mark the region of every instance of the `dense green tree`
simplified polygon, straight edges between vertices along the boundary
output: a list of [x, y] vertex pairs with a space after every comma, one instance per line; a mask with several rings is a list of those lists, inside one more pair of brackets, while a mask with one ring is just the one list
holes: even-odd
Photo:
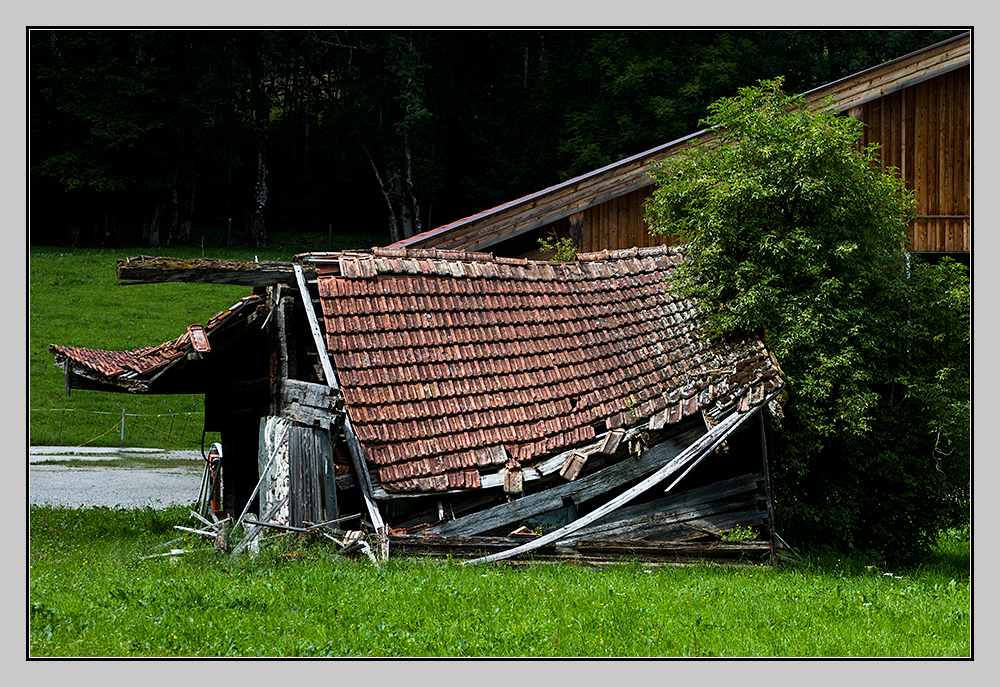
[[738, 96], [715, 101], [705, 122], [715, 138], [659, 165], [654, 172], [658, 185], [646, 209], [655, 232], [681, 234], [686, 244], [681, 286], [702, 305], [708, 332], [759, 331], [787, 376], [787, 404], [777, 437], [776, 480], [779, 526], [799, 541], [875, 549], [899, 558], [924, 551], [941, 527], [961, 519], [967, 506], [969, 442], [969, 320], [967, 279], [958, 265], [913, 265], [904, 251], [906, 226], [914, 211], [913, 198], [895, 172], [882, 173], [876, 148], [859, 149], [860, 122], [829, 109], [809, 109], [800, 98], [783, 95], [779, 79], [740, 89]]
[[51, 31], [31, 33], [31, 187], [40, 203], [35, 208], [41, 222], [54, 206], [70, 205], [70, 223], [79, 226], [75, 239], [87, 242], [185, 242], [190, 235], [199, 176], [205, 179], [207, 169], [228, 168], [229, 172], [240, 166], [235, 156], [245, 132], [252, 132], [243, 115], [248, 79], [242, 55], [234, 42], [240, 34], [176, 31]]

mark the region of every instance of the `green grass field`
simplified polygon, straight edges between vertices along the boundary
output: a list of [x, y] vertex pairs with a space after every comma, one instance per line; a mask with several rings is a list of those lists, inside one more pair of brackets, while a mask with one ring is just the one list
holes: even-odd
[[[118, 286], [114, 261], [129, 256], [152, 253], [182, 258], [203, 257], [201, 246], [109, 250], [38, 246], [29, 248], [29, 441], [31, 445], [116, 446], [122, 443], [121, 428], [123, 407], [125, 411], [125, 446], [196, 449], [201, 445], [204, 403], [202, 395], [148, 396], [75, 390], [66, 398], [64, 376], [47, 347], [52, 344], [111, 350], [131, 350], [175, 339], [192, 323], [203, 323], [251, 292], [250, 287], [176, 283]], [[265, 250], [205, 248], [204, 257], [246, 260], [291, 260], [295, 253], [326, 249], [326, 237], [276, 235], [272, 241], [277, 246]], [[334, 249], [372, 247], [379, 238], [361, 234], [335, 237]], [[217, 435], [209, 436], [205, 442], [218, 440]]]
[[[971, 653], [971, 584], [968, 538], [950, 532], [924, 564], [909, 570], [885, 570], [863, 558], [814, 557], [789, 560], [780, 568], [705, 565], [647, 568], [633, 562], [599, 569], [559, 565], [465, 567], [448, 560], [394, 558], [377, 568], [366, 559], [341, 559], [325, 544], [280, 537], [255, 557], [219, 555], [194, 534], [172, 545], [191, 551], [175, 558], [143, 558], [166, 550], [163, 544], [182, 535], [173, 525], [191, 525], [186, 508], [127, 510], [101, 508], [80, 510], [32, 506], [29, 510], [29, 655], [34, 656], [160, 657], [277, 656], [782, 657], [965, 657]], [[29, 250], [29, 432], [32, 445], [118, 446], [122, 408], [126, 408], [126, 446], [197, 449], [201, 442], [203, 399], [199, 396], [144, 396], [76, 390], [66, 399], [63, 378], [47, 348], [50, 343], [119, 350], [157, 344], [180, 335], [189, 323], [202, 323], [249, 292], [249, 288], [198, 284], [115, 285], [114, 260], [150, 249], [98, 250], [34, 247]], [[305, 238], [256, 254], [262, 260], [288, 260], [296, 253], [325, 248], [325, 236], [316, 247]], [[206, 257], [254, 260], [254, 251], [206, 249]], [[335, 248], [369, 247], [378, 241], [369, 236], [340, 237]], [[201, 247], [156, 251], [177, 257], [202, 257]]]
[[150, 657], [281, 656], [434, 657], [968, 657], [971, 652], [971, 580], [967, 537], [950, 532], [922, 565], [908, 570], [884, 570], [866, 559], [832, 556], [795, 559], [776, 569], [754, 565], [710, 565], [647, 567], [632, 562], [597, 569], [560, 564], [462, 566], [451, 560], [391, 558], [379, 568], [365, 559], [337, 558], [331, 546], [285, 537], [264, 545], [257, 556], [219, 554], [195, 534], [171, 545], [191, 551], [178, 557], [143, 558], [169, 549], [163, 544], [181, 535], [172, 525], [191, 525], [186, 508], [133, 510], [31, 507], [29, 538], [29, 652], [30, 656]]

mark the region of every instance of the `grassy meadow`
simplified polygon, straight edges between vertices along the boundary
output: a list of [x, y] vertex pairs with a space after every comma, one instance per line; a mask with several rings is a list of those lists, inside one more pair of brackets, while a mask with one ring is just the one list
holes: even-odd
[[[873, 559], [832, 555], [787, 558], [779, 569], [750, 564], [647, 567], [633, 562], [597, 568], [562, 564], [463, 566], [451, 560], [394, 557], [377, 568], [366, 557], [338, 558], [331, 546], [290, 536], [272, 538], [256, 556], [219, 554], [198, 535], [181, 533], [173, 525], [194, 526], [186, 509], [76, 509], [30, 506], [28, 532], [28, 655], [34, 657], [306, 657], [967, 657], [972, 653], [970, 545], [965, 532], [946, 532], [932, 555], [913, 569], [889, 570]], [[151, 249], [96, 250], [36, 246], [29, 250], [29, 442], [37, 445], [118, 446], [122, 407], [127, 408], [126, 446], [195, 449], [202, 443], [202, 396], [144, 396], [76, 390], [66, 399], [64, 378], [47, 349], [50, 343], [114, 350], [133, 349], [174, 339], [191, 323], [202, 323], [251, 291], [248, 287], [189, 284], [116, 286], [114, 260]], [[264, 251], [205, 249], [205, 257], [288, 261], [296, 253], [326, 248], [323, 236], [312, 243], [303, 238]], [[334, 249], [376, 246], [377, 238], [362, 235], [338, 237]], [[201, 247], [158, 249], [157, 254], [191, 258], [203, 256]], [[183, 556], [151, 557], [174, 547], [188, 551]]]
[[[185, 507], [131, 510], [100, 508], [79, 510], [31, 506], [29, 513], [29, 655], [34, 656], [126, 657], [307, 656], [408, 657], [962, 657], [971, 655], [971, 584], [968, 537], [951, 531], [927, 560], [913, 569], [885, 570], [877, 562], [834, 555], [789, 559], [778, 569], [753, 564], [646, 567], [628, 562], [599, 568], [559, 564], [464, 566], [447, 559], [392, 558], [377, 568], [366, 558], [338, 558], [330, 546], [289, 535], [266, 542], [257, 556], [219, 554], [199, 536], [183, 535], [172, 525], [193, 525]], [[174, 547], [190, 551], [182, 556], [146, 558]]]
[[[108, 350], [131, 350], [175, 339], [192, 323], [202, 324], [252, 291], [246, 286], [170, 283], [128, 286], [117, 286], [115, 261], [130, 256], [152, 253], [174, 257], [289, 261], [296, 253], [326, 249], [327, 237], [274, 235], [274, 247], [263, 250], [193, 246], [164, 248], [86, 249], [34, 246], [29, 249], [29, 441], [31, 445], [118, 446], [121, 442], [122, 410], [126, 411], [125, 446], [196, 449], [201, 445], [204, 403], [202, 395], [149, 396], [75, 390], [66, 398], [64, 373], [54, 366], [49, 344], [56, 344]], [[335, 237], [334, 249], [367, 248], [378, 243], [378, 237], [358, 234]], [[218, 440], [217, 436], [206, 436], [206, 442]]]

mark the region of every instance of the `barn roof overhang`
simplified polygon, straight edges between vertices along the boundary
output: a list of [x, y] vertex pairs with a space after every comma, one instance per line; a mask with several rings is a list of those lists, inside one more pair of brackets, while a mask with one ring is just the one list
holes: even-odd
[[[712, 134], [704, 129], [498, 206], [391, 244], [390, 248], [441, 249], [480, 251], [633, 191], [654, 184], [648, 173], [655, 163], [678, 153]], [[968, 32], [942, 42], [801, 94], [808, 103], [818, 106], [831, 98], [833, 108], [843, 112], [939, 75], [971, 64], [971, 33]]]

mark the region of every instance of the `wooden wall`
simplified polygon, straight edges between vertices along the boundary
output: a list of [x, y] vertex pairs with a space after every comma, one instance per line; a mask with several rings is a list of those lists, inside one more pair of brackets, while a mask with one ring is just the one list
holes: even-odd
[[971, 192], [971, 94], [970, 67], [965, 66], [851, 109], [848, 113], [866, 123], [863, 145], [874, 142], [881, 144], [883, 165], [898, 168], [907, 185], [915, 194], [918, 218], [910, 226], [911, 250], [915, 252], [967, 252], [971, 250], [970, 196]]
[[[563, 218], [542, 227], [534, 234], [535, 238], [554, 235], [564, 237], [571, 235], [571, 222], [579, 219], [581, 228], [580, 252], [596, 252], [607, 249], [612, 250], [663, 245], [674, 245], [677, 237], [657, 236], [651, 235], [644, 217], [646, 199], [652, 194], [654, 186], [649, 185], [590, 207], [569, 218]], [[520, 257], [545, 260], [552, 256], [533, 248], [530, 252], [521, 253]]]
[[[965, 66], [852, 108], [847, 113], [866, 123], [862, 144], [876, 142], [881, 145], [883, 165], [897, 168], [916, 197], [918, 218], [910, 226], [911, 250], [915, 252], [971, 252], [970, 194], [971, 190], [971, 93], [970, 67]], [[581, 252], [594, 252], [675, 243], [675, 237], [650, 236], [644, 217], [644, 203], [654, 188], [646, 186], [585, 209], [576, 215], [558, 220], [542, 227], [534, 236], [568, 236], [573, 219], [582, 219]], [[549, 258], [535, 249], [523, 256], [538, 259]]]
[[644, 219], [646, 199], [652, 194], [653, 186], [646, 186], [582, 211], [582, 227], [581, 252], [594, 252], [606, 249], [613, 250], [667, 244], [672, 243], [670, 237], [660, 236], [652, 236]]

